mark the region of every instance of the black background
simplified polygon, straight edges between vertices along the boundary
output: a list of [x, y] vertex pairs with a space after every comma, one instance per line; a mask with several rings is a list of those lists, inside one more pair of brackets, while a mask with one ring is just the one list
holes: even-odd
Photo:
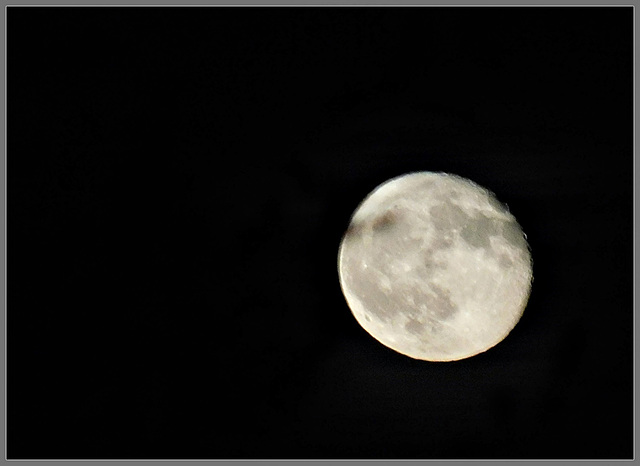
[[[12, 458], [628, 458], [632, 456], [632, 370], [633, 12], [631, 8], [13, 8], [8, 9], [8, 456]], [[508, 338], [490, 351], [460, 362], [434, 363], [412, 360], [384, 347], [358, 326], [341, 295], [336, 266], [338, 245], [355, 207], [374, 187], [392, 177], [415, 170], [444, 171], [464, 176], [494, 191], [521, 223], [532, 248], [535, 280], [527, 311]]]

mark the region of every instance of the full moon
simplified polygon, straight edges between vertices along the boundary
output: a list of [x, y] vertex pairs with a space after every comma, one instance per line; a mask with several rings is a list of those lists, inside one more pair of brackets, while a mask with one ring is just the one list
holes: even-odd
[[394, 178], [377, 187], [356, 209], [339, 248], [338, 265], [340, 284], [348, 305], [359, 324], [372, 336], [387, 347], [412, 358], [430, 361], [454, 361], [474, 356], [491, 348], [503, 340], [521, 318], [528, 300], [532, 283], [532, 260], [526, 237], [513, 215], [491, 192], [469, 180], [446, 173], [418, 172]]

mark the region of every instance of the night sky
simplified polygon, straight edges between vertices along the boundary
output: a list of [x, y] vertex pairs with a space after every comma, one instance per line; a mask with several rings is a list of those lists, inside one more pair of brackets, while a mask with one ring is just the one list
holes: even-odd
[[[9, 8], [7, 21], [8, 215], [8, 314], [7, 451], [9, 458], [105, 458], [632, 458], [633, 436], [633, 235], [633, 9], [618, 8]], [[475, 357], [452, 363], [419, 362], [384, 347], [357, 325], [341, 293], [337, 271], [338, 246], [356, 206], [373, 188], [390, 178], [416, 170], [452, 172], [490, 189], [512, 211], [527, 235], [534, 263], [534, 284], [522, 321], [500, 345]]]

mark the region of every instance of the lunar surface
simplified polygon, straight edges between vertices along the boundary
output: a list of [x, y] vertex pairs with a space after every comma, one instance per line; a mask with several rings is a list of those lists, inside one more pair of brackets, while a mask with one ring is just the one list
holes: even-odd
[[435, 361], [451, 361], [466, 358], [485, 351], [502, 341], [519, 321], [528, 300], [532, 281], [532, 261], [525, 235], [513, 215], [489, 191], [466, 179], [445, 173], [418, 172], [391, 179], [374, 190], [355, 211], [340, 246], [338, 258], [338, 268], [341, 287], [352, 313], [363, 328], [381, 343], [398, 352], [416, 359]]

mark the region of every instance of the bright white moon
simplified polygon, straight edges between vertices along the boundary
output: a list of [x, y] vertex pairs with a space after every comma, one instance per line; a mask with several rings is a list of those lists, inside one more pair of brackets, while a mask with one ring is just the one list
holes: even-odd
[[338, 267], [341, 286], [347, 302], [359, 324], [371, 335], [389, 348], [413, 358], [432, 361], [449, 361], [463, 359], [485, 351], [502, 341], [518, 322], [528, 301], [532, 280], [532, 260], [525, 236], [516, 220], [491, 192], [464, 178], [443, 173], [417, 172], [391, 179], [374, 190], [355, 211], [339, 248]]

